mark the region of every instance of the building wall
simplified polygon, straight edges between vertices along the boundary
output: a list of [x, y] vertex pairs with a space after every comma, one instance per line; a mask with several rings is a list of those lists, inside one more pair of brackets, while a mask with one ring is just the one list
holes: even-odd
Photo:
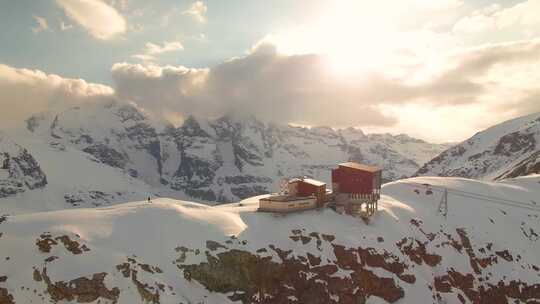
[[288, 186], [289, 191], [289, 195], [293, 196], [306, 197], [314, 195], [316, 197], [318, 206], [322, 206], [325, 201], [326, 189], [326, 185], [317, 186], [312, 184], [300, 181], [290, 182]]
[[316, 198], [308, 198], [299, 200], [291, 201], [274, 201], [262, 199], [259, 202], [259, 211], [280, 212], [291, 212], [310, 209], [313, 209], [317, 207]]
[[298, 183], [296, 182], [289, 182], [288, 185], [288, 194], [291, 196], [299, 196], [298, 193]]
[[307, 183], [302, 182], [298, 182], [298, 196], [309, 196], [314, 195], [317, 199], [317, 205], [322, 206], [323, 202], [324, 204], [324, 199], [326, 191], [326, 185], [324, 185], [318, 186]]
[[374, 183], [375, 176], [379, 172], [373, 173], [366, 171], [345, 167], [339, 167], [339, 168], [332, 170], [332, 180], [333, 188], [334, 192], [339, 193], [346, 193], [369, 194], [373, 192], [374, 187], [376, 183]]

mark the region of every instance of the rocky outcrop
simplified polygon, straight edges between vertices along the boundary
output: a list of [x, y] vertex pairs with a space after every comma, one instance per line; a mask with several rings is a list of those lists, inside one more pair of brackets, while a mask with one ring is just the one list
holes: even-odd
[[540, 174], [540, 150], [520, 161], [511, 168], [502, 174], [496, 177], [496, 179], [513, 178], [521, 176], [524, 176], [532, 174]]
[[47, 185], [47, 178], [37, 162], [31, 154], [24, 148], [0, 134], [0, 198], [11, 196], [30, 190], [42, 188]]
[[[273, 250], [279, 253], [282, 260], [278, 263], [273, 261], [271, 257], [260, 256], [249, 252], [235, 249], [219, 253], [215, 256], [207, 253], [207, 261], [197, 265], [183, 265], [179, 267], [184, 270], [184, 275], [187, 280], [195, 280], [202, 284], [212, 292], [231, 293], [230, 299], [244, 303], [289, 303], [292, 297], [301, 303], [358, 303], [360, 299], [364, 300], [371, 296], [377, 296], [391, 303], [396, 301], [404, 296], [403, 290], [395, 284], [394, 279], [387, 277], [380, 277], [358, 264], [350, 264], [345, 254], [336, 253], [338, 265], [313, 266], [306, 260], [291, 256], [275, 248]], [[342, 278], [333, 276], [341, 267], [353, 272], [350, 278]]]
[[125, 168], [127, 163], [128, 163], [128, 159], [124, 155], [112, 148], [106, 145], [101, 143], [95, 144], [82, 149], [82, 151], [92, 155], [99, 161], [107, 165], [123, 169]]
[[13, 296], [9, 293], [9, 291], [5, 288], [0, 287], [0, 303], [5, 304], [15, 304]]
[[[91, 250], [84, 244], [81, 245], [78, 241], [72, 240], [69, 236], [65, 235], [61, 235], [54, 238], [50, 233], [42, 233], [36, 241], [36, 245], [41, 253], [50, 253], [53, 248], [54, 247], [60, 244], [60, 243], [64, 245], [65, 249], [75, 255], [78, 255]], [[74, 236], [77, 238], [79, 236]]]
[[115, 304], [118, 300], [120, 292], [119, 288], [115, 287], [111, 288], [106, 287], [104, 280], [108, 273], [99, 273], [93, 274], [90, 278], [86, 277], [80, 277], [67, 282], [61, 281], [53, 282], [48, 275], [46, 266], [41, 271], [38, 281], [42, 281], [46, 286], [48, 294], [52, 302], [57, 303], [61, 301], [77, 301], [77, 303], [89, 303], [101, 299], [110, 301]]

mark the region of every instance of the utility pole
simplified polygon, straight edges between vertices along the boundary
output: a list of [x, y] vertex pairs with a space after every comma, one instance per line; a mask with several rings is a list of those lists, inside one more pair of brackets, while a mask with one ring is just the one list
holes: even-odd
[[438, 209], [439, 213], [445, 217], [445, 219], [447, 218], [448, 208], [447, 196], [448, 197], [447, 189], [445, 187]]

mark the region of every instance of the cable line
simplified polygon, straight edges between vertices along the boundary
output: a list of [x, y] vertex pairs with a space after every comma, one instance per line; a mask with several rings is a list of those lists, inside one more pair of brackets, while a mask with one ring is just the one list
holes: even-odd
[[447, 193], [452, 195], [475, 199], [498, 204], [520, 208], [528, 209], [534, 211], [540, 212], [540, 208], [528, 203], [519, 201], [502, 198], [483, 194], [472, 192], [449, 188], [441, 186], [410, 182], [403, 182], [402, 184], [414, 187], [422, 186], [438, 192], [443, 192], [447, 191]]

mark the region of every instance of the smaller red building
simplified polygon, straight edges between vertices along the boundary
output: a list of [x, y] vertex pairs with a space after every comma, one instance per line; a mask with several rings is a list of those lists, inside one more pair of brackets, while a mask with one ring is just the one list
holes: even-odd
[[322, 207], [325, 201], [326, 189], [326, 184], [322, 182], [313, 179], [305, 178], [297, 178], [289, 181], [288, 188], [289, 195], [294, 196], [303, 197], [316, 196], [317, 207]]

